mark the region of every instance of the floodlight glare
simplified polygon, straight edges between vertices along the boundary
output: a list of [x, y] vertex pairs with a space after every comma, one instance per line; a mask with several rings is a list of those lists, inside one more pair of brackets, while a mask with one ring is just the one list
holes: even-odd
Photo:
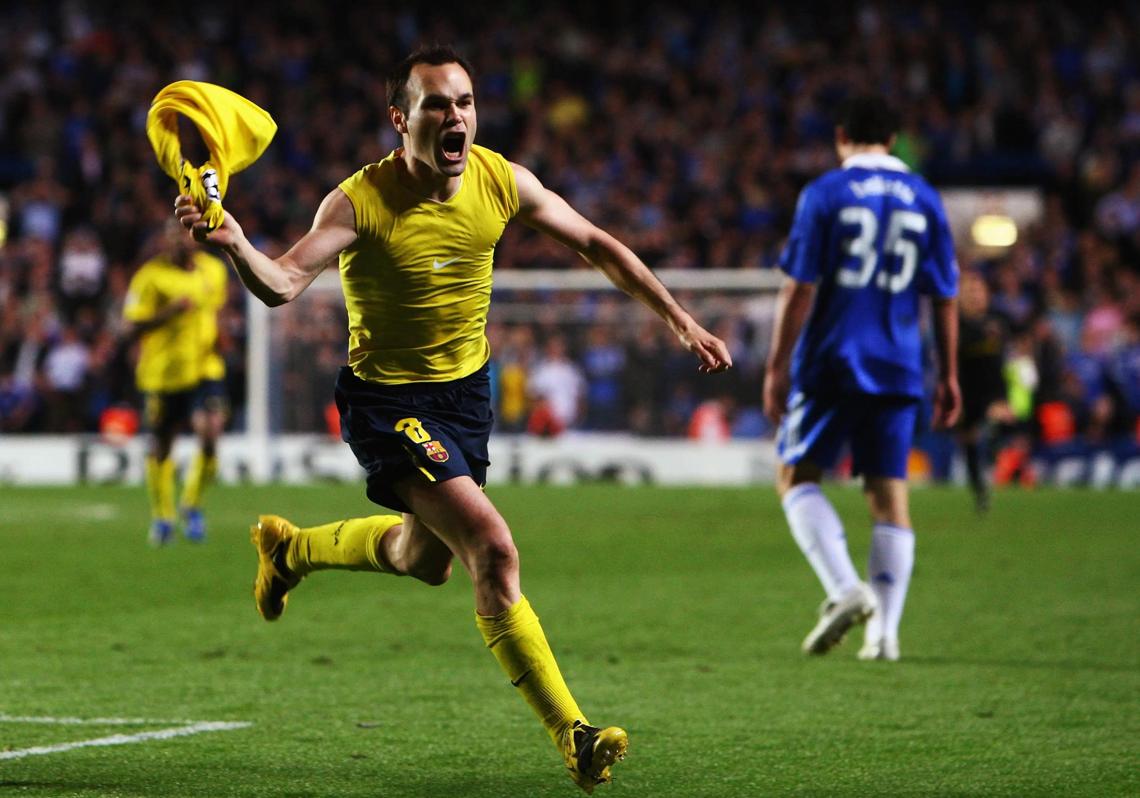
[[1016, 242], [1018, 233], [1016, 224], [1012, 218], [1004, 215], [986, 214], [977, 217], [973, 223], [971, 229], [972, 238], [977, 245], [985, 247], [1009, 247]]

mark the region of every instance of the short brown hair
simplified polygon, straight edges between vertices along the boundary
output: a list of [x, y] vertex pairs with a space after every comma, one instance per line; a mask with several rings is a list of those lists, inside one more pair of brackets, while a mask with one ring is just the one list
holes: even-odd
[[404, 59], [393, 71], [387, 79], [387, 101], [389, 106], [397, 106], [403, 113], [408, 113], [407, 83], [414, 66], [422, 63], [436, 66], [451, 63], [459, 64], [474, 82], [474, 72], [469, 62], [452, 47], [447, 45], [434, 44], [418, 48]]

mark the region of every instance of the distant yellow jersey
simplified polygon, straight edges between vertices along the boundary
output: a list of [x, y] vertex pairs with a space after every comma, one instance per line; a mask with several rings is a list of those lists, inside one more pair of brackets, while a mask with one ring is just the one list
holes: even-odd
[[129, 286], [123, 314], [129, 322], [146, 322], [172, 302], [184, 297], [192, 303], [194, 309], [177, 315], [141, 336], [136, 378], [138, 389], [146, 393], [183, 391], [195, 387], [202, 379], [223, 379], [224, 363], [216, 351], [217, 315], [226, 298], [226, 267], [219, 259], [202, 252], [191, 254], [194, 268], [188, 270], [163, 257], [153, 259], [143, 264], [133, 276]]
[[339, 267], [349, 320], [349, 366], [362, 379], [385, 384], [450, 381], [472, 374], [488, 361], [490, 350], [485, 331], [491, 293], [493, 251], [507, 223], [519, 209], [517, 185], [509, 162], [499, 154], [476, 145], [471, 148], [459, 191], [444, 203], [417, 196], [397, 181], [397, 151], [378, 163], [368, 165], [340, 184], [354, 207], [358, 240], [341, 254]]

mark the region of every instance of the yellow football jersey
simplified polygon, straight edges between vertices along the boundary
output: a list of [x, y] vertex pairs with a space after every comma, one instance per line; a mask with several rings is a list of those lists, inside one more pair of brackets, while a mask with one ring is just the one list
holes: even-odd
[[339, 267], [349, 320], [349, 364], [359, 378], [379, 383], [444, 382], [468, 376], [486, 363], [491, 350], [484, 331], [491, 296], [493, 251], [506, 225], [519, 209], [517, 186], [508, 160], [481, 146], [472, 146], [459, 191], [444, 203], [417, 196], [397, 181], [397, 151], [378, 163], [368, 165], [339, 185], [354, 205], [358, 240], [341, 254]]
[[226, 266], [216, 258], [200, 251], [192, 254], [194, 268], [188, 270], [163, 257], [152, 259], [141, 266], [130, 281], [123, 312], [124, 318], [132, 322], [147, 321], [172, 302], [185, 297], [194, 309], [175, 315], [161, 325], [141, 335], [136, 380], [139, 390], [145, 392], [173, 392], [191, 389], [203, 379], [221, 379], [224, 375], [224, 365], [215, 350], [217, 334], [216, 315], [225, 300]]

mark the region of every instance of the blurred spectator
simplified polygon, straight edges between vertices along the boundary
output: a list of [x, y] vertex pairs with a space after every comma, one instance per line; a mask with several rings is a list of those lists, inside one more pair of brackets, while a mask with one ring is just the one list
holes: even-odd
[[1088, 443], [1095, 445], [1104, 443], [1112, 415], [1113, 405], [1107, 394], [1092, 394], [1085, 383], [1072, 370], [1063, 373], [1059, 399], [1055, 403], [1064, 406], [1067, 419], [1061, 423], [1046, 420], [1045, 415], [1051, 412], [1056, 419], [1057, 409], [1044, 402], [1038, 408], [1038, 421], [1042, 429], [1042, 442], [1047, 447], [1071, 443], [1079, 436]]
[[106, 259], [99, 242], [93, 231], [88, 228], [76, 228], [65, 236], [59, 260], [59, 289], [64, 316], [72, 320], [80, 307], [93, 307], [102, 292], [106, 265]]
[[1097, 204], [1095, 211], [1096, 224], [1100, 232], [1111, 238], [1129, 237], [1140, 231], [1140, 162], [1132, 164], [1127, 182], [1118, 189], [1104, 196]]
[[1083, 332], [1079, 348], [1068, 353], [1064, 363], [1065, 375], [1075, 381], [1076, 386], [1070, 386], [1068, 392], [1072, 395], [1075, 389], [1091, 403], [1099, 401], [1105, 395], [1107, 386], [1106, 382], [1105, 365], [1096, 342], [1098, 338], [1092, 329], [1086, 327]]
[[619, 337], [615, 329], [599, 325], [589, 330], [587, 343], [580, 358], [586, 381], [586, 405], [585, 428], [593, 430], [622, 430], [626, 424], [623, 390], [623, 374], [626, 364], [626, 356]]
[[16, 231], [23, 237], [37, 239], [53, 245], [59, 239], [63, 225], [63, 219], [69, 197], [67, 191], [55, 178], [55, 163], [50, 157], [44, 156], [37, 161], [35, 178], [29, 182], [17, 186], [14, 195], [14, 213], [16, 220]]
[[1012, 326], [1027, 326], [1034, 311], [1033, 299], [1023, 285], [1022, 278], [1011, 259], [1001, 263], [996, 272], [995, 289], [991, 302], [992, 309], [1004, 318], [1006, 323]]
[[0, 374], [0, 432], [14, 433], [29, 431], [32, 427], [39, 408], [36, 395], [31, 385], [19, 383], [11, 373]]
[[1117, 350], [1110, 356], [1107, 369], [1112, 391], [1117, 399], [1117, 410], [1114, 427], [1123, 434], [1131, 436], [1140, 444], [1140, 314], [1130, 316], [1124, 326], [1121, 343]]
[[1114, 347], [1123, 324], [1123, 313], [1116, 299], [1103, 288], [1091, 292], [1094, 298], [1086, 312], [1081, 334], [1081, 347], [1085, 352], [1099, 357], [1107, 355]]
[[1010, 439], [1006, 446], [997, 454], [994, 472], [994, 484], [1001, 486], [1019, 480], [1024, 486], [1035, 483], [1036, 476], [1031, 464], [1034, 402], [1040, 379], [1035, 355], [1032, 329], [1023, 327], [1012, 331], [1006, 361], [1003, 369], [1006, 385], [1011, 431]]
[[665, 398], [665, 379], [660, 365], [664, 357], [664, 347], [657, 324], [641, 323], [625, 335], [625, 365], [622, 375], [623, 385], [622, 389], [628, 410], [626, 425], [632, 432], [645, 436], [660, 436], [666, 434], [661, 417]]
[[761, 406], [757, 404], [738, 407], [732, 418], [731, 434], [733, 438], [759, 438], [774, 434], [775, 430], [773, 426], [764, 414]]
[[730, 397], [719, 397], [706, 400], [698, 405], [693, 411], [688, 425], [687, 436], [690, 440], [706, 443], [721, 442], [726, 441], [732, 436], [732, 417], [734, 409], [734, 403]]
[[[0, 206], [7, 199], [9, 236], [0, 254], [0, 380], [39, 409], [47, 404], [46, 358], [67, 335], [91, 353], [75, 417], [33, 411], [21, 430], [96, 429], [98, 408], [133, 397], [121, 371], [125, 356], [113, 343], [131, 266], [147, 259], [146, 240], [169, 216], [174, 185], [158, 170], [142, 127], [150, 100], [163, 84], [193, 77], [230, 86], [270, 110], [280, 126], [277, 138], [261, 162], [235, 178], [227, 198], [253, 240], [268, 248], [307, 229], [320, 198], [363, 163], [380, 159], [397, 143], [381, 101], [383, 73], [405, 52], [424, 40], [454, 41], [476, 66], [481, 141], [528, 167], [658, 268], [761, 268], [772, 265], [790, 221], [799, 186], [833, 165], [829, 111], [846, 94], [875, 85], [907, 109], [898, 152], [937, 185], [1023, 185], [1046, 191], [1046, 219], [992, 265], [977, 263], [963, 250], [963, 267], [983, 269], [994, 296], [990, 309], [1029, 333], [1025, 347], [1013, 346], [1008, 374], [1037, 374], [1035, 388], [1014, 380], [1011, 401], [1029, 408], [1073, 393], [1060, 365], [1077, 349], [1101, 360], [1115, 414], [1111, 431], [1136, 428], [1136, 411], [1126, 385], [1133, 334], [1125, 320], [1140, 312], [1140, 25], [1135, 9], [1105, 15], [1021, 0], [976, 6], [863, 2], [829, 7], [824, 24], [815, 6], [699, 9], [680, 3], [629, 5], [579, 2], [571, 10], [513, 5], [490, 18], [471, 7], [444, 16], [426, 7], [379, 19], [364, 5], [329, 11], [315, 2], [218, 6], [173, 22], [138, 2], [0, 5]], [[597, 295], [564, 292], [524, 300], [535, 313], [508, 318], [495, 348], [498, 424], [509, 431], [524, 427], [534, 367], [534, 340], [560, 330], [588, 387], [574, 418], [593, 428], [682, 437], [703, 394], [675, 346], [643, 328], [639, 317], [597, 318]], [[285, 390], [275, 395], [274, 427], [291, 431], [322, 428], [329, 370], [343, 358], [345, 342], [331, 334], [344, 307], [319, 299], [311, 316], [277, 309], [273, 362]], [[771, 320], [733, 301], [694, 310], [717, 319], [733, 340], [737, 435], [757, 432], [750, 420]], [[511, 228], [496, 252], [496, 269], [586, 267], [574, 254], [522, 228]], [[236, 418], [243, 418], [245, 298], [236, 285], [220, 318], [220, 343]], [[250, 24], [259, 8], [274, 24]]]
[[90, 350], [80, 339], [74, 327], [65, 325], [60, 339], [49, 351], [44, 362], [44, 366], [49, 422], [51, 429], [62, 432], [79, 432], [85, 428], [86, 421], [84, 389], [90, 362]]
[[549, 437], [556, 436], [575, 425], [581, 416], [585, 393], [585, 381], [580, 367], [568, 358], [566, 339], [561, 335], [555, 334], [545, 344], [542, 357], [528, 376], [528, 389], [533, 400], [533, 407], [527, 425], [527, 431], [533, 434]]
[[1041, 286], [1044, 317], [1062, 349], [1070, 352], [1079, 346], [1083, 317], [1079, 294], [1064, 287], [1059, 269], [1048, 269], [1044, 272]]
[[38, 387], [40, 371], [48, 353], [49, 342], [45, 323], [38, 319], [33, 319], [23, 331], [23, 338], [16, 339], [10, 349], [11, 372], [14, 382], [18, 385], [33, 391]]
[[686, 381], [671, 383], [662, 412], [662, 421], [660, 433], [666, 436], [687, 436], [692, 425], [692, 419], [700, 405], [697, 399], [692, 384]]

